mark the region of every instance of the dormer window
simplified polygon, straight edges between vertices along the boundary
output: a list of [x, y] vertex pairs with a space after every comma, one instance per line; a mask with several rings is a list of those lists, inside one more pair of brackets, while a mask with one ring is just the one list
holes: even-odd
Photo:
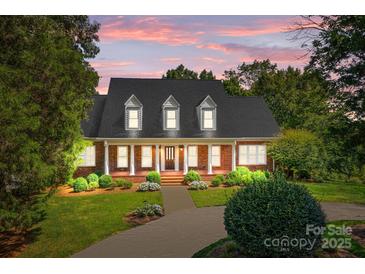
[[163, 126], [164, 130], [179, 130], [180, 120], [180, 106], [176, 99], [175, 99], [171, 94], [163, 104], [162, 106], [163, 114]]
[[126, 130], [141, 130], [142, 128], [142, 114], [143, 106], [136, 96], [132, 95], [125, 103], [125, 126]]
[[201, 130], [216, 130], [216, 128], [217, 106], [213, 99], [208, 95], [197, 108], [198, 114], [199, 117]]

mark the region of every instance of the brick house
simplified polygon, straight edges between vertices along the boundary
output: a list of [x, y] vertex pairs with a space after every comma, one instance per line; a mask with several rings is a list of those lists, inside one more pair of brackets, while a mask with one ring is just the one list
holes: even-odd
[[87, 120], [81, 123], [85, 138], [93, 142], [93, 146], [87, 148], [81, 156], [83, 160], [75, 175], [86, 175], [94, 171], [102, 171], [115, 177], [126, 177], [135, 182], [142, 182], [148, 171], [153, 170], [160, 172], [163, 182], [179, 182], [189, 169], [196, 169], [206, 180], [216, 174], [224, 174], [240, 166], [246, 166], [252, 169], [273, 170], [273, 162], [266, 154], [266, 144], [278, 134], [279, 128], [270, 111], [261, 97], [246, 97], [230, 96], [225, 93], [222, 82], [217, 80], [183, 80], [111, 78], [108, 94], [94, 96], [94, 106]]

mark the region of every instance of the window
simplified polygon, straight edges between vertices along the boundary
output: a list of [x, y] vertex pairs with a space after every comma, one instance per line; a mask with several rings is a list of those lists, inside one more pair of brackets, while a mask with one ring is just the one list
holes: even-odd
[[80, 165], [78, 166], [82, 166], [86, 167], [91, 166], [95, 166], [95, 146], [88, 146], [83, 153], [81, 153], [80, 157], [82, 161]]
[[128, 147], [126, 146], [118, 146], [118, 149], [117, 154], [118, 152], [117, 167], [120, 168], [127, 168], [128, 166]]
[[189, 146], [188, 149], [188, 166], [191, 167], [197, 167], [198, 165], [197, 157], [198, 158], [197, 146]]
[[213, 129], [213, 110], [204, 110], [203, 113], [203, 128], [206, 129]]
[[176, 119], [176, 110], [166, 110], [166, 129], [176, 129], [176, 124], [177, 126]]
[[129, 111], [128, 109], [128, 128], [131, 129], [138, 129], [139, 127], [139, 121], [138, 114], [138, 110], [134, 110], [130, 109]]
[[221, 147], [219, 146], [212, 146], [212, 166], [219, 167], [221, 164]]
[[141, 166], [144, 167], [152, 167], [152, 147], [150, 146], [142, 146], [142, 162]]
[[265, 165], [266, 163], [266, 145], [240, 145], [239, 148], [239, 165]]

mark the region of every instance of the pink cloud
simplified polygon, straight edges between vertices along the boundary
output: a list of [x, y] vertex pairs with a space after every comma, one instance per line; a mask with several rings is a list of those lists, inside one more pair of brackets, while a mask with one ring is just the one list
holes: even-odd
[[127, 61], [106, 60], [92, 60], [88, 62], [96, 69], [108, 69], [122, 67], [133, 65], [135, 64], [135, 62]]
[[177, 26], [165, 21], [161, 18], [153, 17], [143, 17], [117, 18], [116, 21], [111, 21], [101, 25], [101, 29], [99, 33], [100, 39], [103, 41], [119, 41], [128, 40], [139, 41], [156, 42], [162, 44], [177, 46], [175, 45], [189, 45], [198, 43], [199, 37], [205, 32], [190, 30], [181, 26]]
[[221, 64], [225, 62], [225, 60], [220, 58], [207, 57], [203, 57], [199, 59], [201, 59], [201, 60], [209, 62]]
[[167, 58], [163, 58], [159, 59], [163, 62], [168, 63], [174, 63], [181, 62], [182, 60], [182, 58], [176, 57], [165, 57]]

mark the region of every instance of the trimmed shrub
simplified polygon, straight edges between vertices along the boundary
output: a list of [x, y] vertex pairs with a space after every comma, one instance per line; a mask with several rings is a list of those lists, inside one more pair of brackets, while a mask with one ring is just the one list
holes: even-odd
[[194, 181], [189, 185], [189, 189], [192, 190], [204, 190], [208, 189], [208, 185], [204, 182], [200, 181]]
[[[308, 257], [312, 256], [321, 243], [321, 234], [317, 235], [311, 232], [307, 233], [307, 226], [322, 227], [325, 225], [325, 216], [321, 209], [320, 205], [309, 193], [305, 187], [299, 185], [286, 182], [283, 176], [273, 176], [268, 183], [254, 183], [236, 192], [229, 201], [225, 210], [224, 217], [224, 222], [226, 230], [229, 236], [240, 245], [241, 249], [245, 256], [256, 257]], [[301, 240], [306, 239], [306, 245], [301, 247], [294, 243]], [[272, 240], [276, 240], [280, 243], [283, 243], [283, 246], [272, 244]], [[310, 248], [309, 242], [313, 243], [313, 248]]]
[[246, 184], [250, 184], [254, 182], [252, 175], [252, 172], [245, 174], [241, 176], [242, 183]]
[[75, 179], [71, 178], [67, 183], [67, 184], [69, 187], [73, 187], [74, 183], [75, 183]]
[[112, 177], [109, 175], [102, 175], [99, 179], [99, 184], [101, 188], [107, 188], [111, 186], [112, 184]]
[[99, 180], [99, 178], [97, 174], [93, 173], [92, 173], [88, 175], [87, 178], [87, 179], [89, 183], [92, 182], [98, 182]]
[[89, 187], [86, 179], [82, 177], [78, 177], [75, 181], [73, 187], [74, 192], [80, 192], [88, 190]]
[[138, 187], [138, 191], [144, 192], [149, 191], [156, 191], [160, 190], [161, 186], [159, 184], [151, 182], [145, 182], [141, 183]]
[[219, 174], [221, 175], [217, 175], [212, 179], [211, 184], [211, 186], [216, 187], [217, 187], [223, 183], [225, 178], [224, 179], [224, 175], [223, 175]]
[[251, 171], [246, 167], [237, 167], [236, 169], [237, 173], [241, 176], [246, 175], [251, 173]]
[[123, 189], [130, 189], [133, 185], [133, 183], [125, 179], [121, 178], [114, 180], [114, 182], [116, 187], [119, 187]]
[[151, 182], [158, 183], [159, 185], [161, 181], [160, 174], [158, 172], [154, 171], [150, 171], [150, 173], [149, 171], [146, 177], [146, 181]]
[[241, 185], [243, 182], [242, 178], [241, 177], [239, 172], [237, 171], [231, 171], [226, 175], [225, 184], [227, 186]]
[[254, 173], [253, 171], [251, 175], [254, 182], [266, 182], [268, 180], [267, 177], [266, 177], [264, 172], [260, 170], [256, 170]]
[[104, 175], [104, 172], [99, 170], [94, 172], [99, 178], [103, 175]]
[[200, 181], [201, 179], [201, 178], [198, 172], [194, 170], [189, 170], [185, 176], [184, 177], [184, 182], [186, 183], [190, 183], [194, 181]]
[[135, 210], [134, 210], [133, 214], [139, 217], [154, 216], [163, 216], [163, 210], [161, 206], [157, 204], [152, 204], [146, 203], [141, 207], [139, 207]]
[[99, 188], [99, 183], [96, 181], [91, 181], [90, 183], [89, 181], [88, 187], [89, 185], [89, 190], [94, 190], [98, 188]]

